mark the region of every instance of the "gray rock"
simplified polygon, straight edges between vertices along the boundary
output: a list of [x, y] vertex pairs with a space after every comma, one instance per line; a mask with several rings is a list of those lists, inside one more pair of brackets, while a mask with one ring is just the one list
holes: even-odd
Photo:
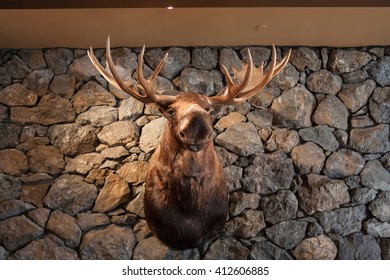
[[90, 124], [96, 127], [106, 126], [107, 125], [116, 121], [117, 121], [118, 117], [118, 110], [119, 109], [108, 106], [96, 106], [92, 107], [88, 110], [80, 114], [76, 119], [76, 123], [80, 124], [81, 125], [86, 125]]
[[52, 174], [57, 174], [61, 172], [65, 166], [64, 157], [62, 153], [60, 153], [59, 149], [54, 146], [38, 146], [31, 149], [27, 154], [29, 160], [30, 170], [34, 172], [40, 172]]
[[215, 48], [204, 47], [202, 48], [198, 47], [193, 49], [192, 54], [192, 65], [198, 69], [205, 70], [209, 70], [213, 69], [217, 66], [218, 62], [218, 50]]
[[81, 246], [80, 244], [80, 254], [82, 259], [99, 260], [127, 260], [131, 259], [136, 242], [134, 234], [130, 227], [121, 227], [114, 225], [110, 225], [104, 229], [92, 230], [83, 235]]
[[286, 128], [282, 128], [280, 129], [278, 128], [273, 131], [271, 136], [265, 145], [265, 150], [270, 151], [281, 150], [286, 153], [290, 153], [291, 151], [299, 142], [300, 141], [298, 133], [294, 130], [290, 130]]
[[351, 150], [345, 149], [340, 149], [329, 156], [326, 162], [324, 173], [331, 178], [343, 178], [348, 177], [359, 174], [362, 170], [365, 164], [363, 157], [358, 153]]
[[51, 143], [58, 148], [63, 154], [71, 156], [75, 156], [79, 154], [86, 153], [94, 151], [95, 147], [97, 144], [97, 137], [96, 135], [97, 129], [90, 125], [82, 126], [73, 123], [71, 124], [55, 125], [50, 127], [48, 131], [48, 135], [51, 140]]
[[291, 154], [291, 158], [301, 174], [314, 173], [320, 173], [324, 165], [325, 159], [325, 155], [322, 150], [319, 146], [312, 142], [308, 142], [304, 144], [296, 146], [292, 149]]
[[23, 81], [23, 85], [25, 85], [27, 89], [31, 90], [34, 92], [38, 93], [39, 96], [43, 96], [49, 92], [49, 86], [54, 76], [53, 70], [49, 69], [45, 69], [43, 70], [36, 70], [30, 73], [25, 77]]
[[80, 228], [77, 224], [75, 218], [61, 211], [55, 210], [51, 214], [47, 223], [46, 229], [52, 232], [63, 240], [64, 240], [65, 245], [72, 248], [76, 247], [80, 244], [81, 234], [82, 233]]
[[358, 205], [366, 204], [375, 199], [376, 195], [377, 195], [378, 191], [368, 187], [360, 187], [362, 188], [353, 189], [351, 192], [351, 202]]
[[242, 192], [238, 191], [233, 193], [229, 196], [230, 204], [229, 211], [231, 216], [236, 216], [240, 214], [246, 209], [257, 209], [259, 205], [260, 200], [260, 196], [256, 194]]
[[263, 61], [265, 64], [267, 60], [269, 60], [271, 54], [271, 50], [269, 48], [263, 47], [247, 47], [239, 51], [244, 61], [248, 62], [248, 50], [250, 51], [252, 58], [253, 63], [255, 67], [259, 67]]
[[4, 150], [0, 150], [0, 173], [5, 173], [11, 175], [19, 175], [26, 172], [28, 169], [28, 162], [26, 157], [23, 152], [20, 151], [16, 149], [2, 149]]
[[215, 140], [217, 144], [241, 156], [248, 156], [256, 153], [263, 152], [263, 146], [260, 138], [255, 127], [252, 123], [238, 123], [227, 128], [226, 131], [218, 135]]
[[354, 207], [344, 208], [333, 211], [318, 212], [314, 216], [318, 219], [320, 223], [323, 227], [326, 233], [331, 232], [344, 236], [360, 231], [362, 227], [362, 222], [366, 216], [366, 210], [365, 206], [356, 206]]
[[0, 260], [6, 260], [8, 258], [9, 254], [4, 248], [5, 247], [0, 246]]
[[322, 69], [317, 72], [315, 72], [309, 75], [306, 82], [306, 85], [309, 90], [315, 93], [323, 93], [328, 94], [335, 95], [340, 91], [342, 84], [342, 80], [340, 76], [334, 74], [327, 70], [323, 69]]
[[145, 189], [143, 186], [138, 188], [132, 191], [134, 191], [134, 196], [127, 205], [126, 208], [126, 210], [142, 218], [145, 218], [144, 205], [144, 201]]
[[143, 103], [139, 101], [134, 98], [129, 98], [121, 101], [120, 105], [118, 109], [119, 115], [119, 120], [127, 120], [134, 121], [140, 117], [142, 115], [144, 107], [144, 103]]
[[318, 125], [326, 125], [344, 130], [348, 129], [348, 110], [344, 105], [336, 96], [332, 95], [327, 95], [318, 105], [313, 115], [313, 121]]
[[284, 69], [276, 76], [269, 82], [269, 86], [279, 88], [283, 91], [286, 91], [293, 88], [297, 83], [299, 79], [299, 73], [294, 66], [292, 66], [289, 62]]
[[262, 154], [256, 155], [251, 165], [246, 169], [244, 177], [242, 181], [244, 191], [245, 190], [253, 193], [270, 194], [283, 189], [289, 189], [294, 175], [294, 169], [292, 161], [282, 152], [275, 152], [272, 154]]
[[95, 202], [95, 206], [94, 206], [93, 210], [99, 212], [106, 212], [110, 211], [114, 209], [121, 204], [128, 201], [130, 197], [130, 190], [126, 181], [119, 176], [120, 175], [112, 174], [106, 177], [104, 186], [101, 190]]
[[264, 215], [266, 221], [272, 224], [277, 224], [277, 223], [295, 218], [297, 213], [298, 207], [298, 201], [294, 194], [289, 190], [281, 190], [274, 194], [270, 195], [262, 198], [261, 203], [261, 208], [263, 209]]
[[204, 94], [207, 96], [213, 95], [215, 91], [214, 88], [214, 81], [212, 76], [210, 72], [205, 70], [199, 70], [190, 67], [186, 67], [181, 73], [180, 84], [180, 92], [192, 92]]
[[220, 132], [223, 131], [230, 126], [243, 122], [246, 120], [246, 117], [243, 115], [237, 112], [232, 112], [225, 116], [218, 120], [219, 121], [215, 124], [215, 128]]
[[147, 171], [149, 168], [149, 164], [148, 162], [140, 161], [135, 161], [133, 162], [127, 163], [124, 165], [118, 170], [117, 169], [117, 174], [121, 176], [123, 178], [129, 183], [134, 184], [138, 184], [143, 183], [146, 179], [146, 175]]
[[354, 113], [363, 107], [367, 103], [368, 99], [372, 93], [376, 86], [375, 81], [371, 80], [364, 81], [366, 82], [355, 84], [349, 84], [342, 88], [338, 95], [338, 96], [342, 101], [347, 108], [349, 110]]
[[53, 209], [60, 210], [72, 216], [73, 216], [79, 212], [87, 210], [92, 208], [94, 202], [97, 196], [97, 189], [94, 185], [84, 182], [83, 177], [76, 175], [62, 175], [56, 179], [53, 185], [52, 185], [44, 199], [44, 204], [49, 207]]
[[223, 167], [227, 167], [231, 165], [236, 161], [238, 157], [236, 154], [228, 152], [227, 150], [221, 147], [217, 146], [215, 146], [215, 149], [217, 153], [217, 155]]
[[378, 244], [373, 237], [369, 235], [365, 235], [361, 233], [355, 233], [340, 240], [338, 256], [338, 259], [345, 260], [381, 260], [381, 252], [380, 248]]
[[284, 249], [288, 250], [293, 248], [301, 242], [305, 235], [306, 228], [307, 226], [307, 222], [303, 221], [292, 220], [288, 220], [272, 226], [265, 229], [265, 232], [268, 238], [274, 243]]
[[240, 180], [242, 179], [243, 171], [243, 170], [241, 167], [233, 165], [232, 165], [224, 168], [224, 170], [225, 178], [229, 193], [233, 191], [241, 188], [241, 184]]
[[390, 174], [382, 165], [379, 160], [368, 161], [367, 163], [360, 175], [362, 184], [373, 189], [385, 191], [390, 191]]
[[381, 239], [380, 245], [382, 253], [383, 259], [385, 260], [389, 260], [390, 258], [390, 239], [388, 238], [386, 239]]
[[377, 197], [376, 199], [371, 202], [368, 208], [374, 216], [383, 222], [389, 222], [390, 220], [390, 192], [381, 192]]
[[295, 49], [292, 52], [290, 60], [293, 65], [300, 71], [303, 72], [307, 68], [312, 71], [316, 71], [320, 70], [321, 66], [321, 61], [313, 49], [305, 47], [299, 47]]
[[295, 248], [294, 252], [294, 256], [299, 260], [332, 260], [336, 258], [337, 252], [337, 248], [334, 242], [330, 238], [325, 235], [321, 235], [319, 236], [305, 239]]
[[133, 256], [133, 260], [174, 260], [178, 259], [183, 260], [188, 260], [199, 259], [199, 252], [197, 249], [177, 250], [172, 249], [163, 243], [155, 236], [152, 236], [148, 238], [141, 240], [134, 249]]
[[19, 143], [19, 138], [21, 134], [22, 130], [19, 126], [9, 123], [0, 123], [0, 149], [8, 148], [12, 148], [18, 145]]
[[0, 104], [0, 123], [10, 122], [8, 121], [10, 121], [9, 114], [9, 107], [4, 105]]
[[272, 113], [267, 110], [255, 110], [257, 111], [253, 111], [249, 112], [247, 116], [249, 121], [253, 123], [257, 128], [270, 127], [272, 124], [273, 117]]
[[371, 61], [372, 59], [371, 55], [361, 51], [346, 50], [338, 49], [332, 49], [329, 56], [328, 66], [333, 73], [339, 74], [347, 72], [352, 72], [360, 69]]
[[167, 52], [168, 54], [168, 58], [163, 68], [160, 73], [160, 75], [168, 79], [171, 79], [177, 76], [177, 74], [181, 72], [190, 62], [191, 58], [190, 57], [190, 53], [187, 49], [175, 47], [173, 47], [164, 52], [162, 49], [153, 49], [145, 53], [145, 59], [148, 64], [154, 69], [156, 68], [158, 64]]
[[298, 189], [298, 194], [300, 201], [300, 206], [310, 215], [316, 212], [321, 211], [327, 211], [337, 209], [341, 206], [340, 205], [348, 203], [350, 199], [347, 185], [343, 181], [335, 180], [330, 179], [324, 176], [313, 174], [308, 174], [308, 185], [302, 187]]
[[106, 214], [102, 213], [78, 213], [77, 216], [77, 223], [80, 228], [84, 231], [88, 231], [93, 228], [106, 225], [110, 223], [110, 219], [109, 218]]
[[23, 215], [14, 217], [4, 220], [0, 220], [0, 242], [4, 247], [7, 251], [12, 252], [22, 247], [38, 237], [42, 234], [44, 230], [36, 224], [29, 219]]
[[374, 218], [372, 218], [364, 223], [364, 227], [368, 234], [372, 235], [371, 236], [383, 238], [389, 238], [390, 236], [390, 222], [381, 222]]
[[22, 185], [19, 178], [1, 173], [0, 174], [0, 202], [5, 200], [12, 199], [17, 199], [20, 197], [22, 189]]
[[272, 103], [274, 99], [281, 95], [281, 90], [277, 88], [269, 87], [265, 87], [265, 88], [255, 95], [249, 99], [250, 104], [255, 108], [260, 109], [268, 108]]
[[258, 243], [257, 243], [253, 246], [249, 256], [250, 259], [255, 260], [292, 260], [292, 257], [284, 250], [280, 248], [272, 243], [268, 241], [262, 241]]
[[122, 146], [115, 146], [117, 147], [108, 148], [102, 151], [101, 150], [101, 155], [105, 158], [115, 159], [130, 155], [129, 154], [129, 153], [126, 148], [125, 148]]
[[374, 120], [378, 123], [390, 123], [390, 87], [385, 87], [387, 88], [378, 88], [374, 90], [374, 94], [371, 97], [369, 101], [369, 106], [370, 114]]
[[264, 219], [263, 212], [256, 210], [245, 210], [238, 216], [228, 221], [225, 226], [226, 231], [226, 235], [231, 236], [242, 238], [251, 238], [256, 236], [260, 231], [266, 227]]
[[204, 259], [209, 260], [243, 260], [247, 259], [248, 255], [249, 255], [250, 251], [238, 241], [232, 237], [228, 237], [224, 239], [218, 239], [210, 246], [210, 250], [205, 255]]
[[297, 86], [284, 92], [281, 96], [277, 97], [273, 102], [270, 110], [274, 115], [274, 124], [278, 126], [292, 128], [296, 128], [307, 127], [311, 126], [311, 116], [313, 111], [316, 104], [316, 101], [314, 97], [305, 87], [301, 85], [297, 85]]
[[139, 134], [137, 126], [133, 122], [129, 121], [117, 121], [103, 127], [103, 128], [97, 135], [100, 142], [107, 144], [111, 147], [120, 145], [124, 145], [136, 142], [139, 138]]
[[147, 153], [148, 153], [152, 151], [156, 148], [158, 144], [164, 128], [166, 123], [166, 119], [164, 118], [158, 118], [145, 125], [142, 129], [142, 132], [140, 138], [140, 142], [139, 146], [141, 150]]
[[31, 71], [28, 66], [21, 58], [16, 55], [12, 55], [11, 57], [4, 65], [5, 70], [9, 73], [12, 78], [19, 80], [19, 79], [23, 79], [27, 74], [31, 72]]
[[12, 107], [10, 113], [11, 121], [15, 123], [28, 124], [35, 123], [33, 124], [49, 125], [53, 124], [70, 122], [74, 121], [75, 117], [75, 112], [72, 105], [68, 99], [62, 98], [54, 94], [49, 94], [42, 97], [40, 101], [36, 107], [29, 108], [27, 107]]
[[0, 91], [0, 103], [2, 103], [9, 106], [34, 106], [36, 103], [38, 99], [38, 95], [34, 92], [28, 89], [23, 85], [18, 83], [15, 83], [5, 88]]
[[307, 128], [306, 128], [299, 130], [299, 134], [302, 139], [306, 141], [311, 141], [321, 146], [323, 149], [331, 151], [335, 151], [339, 146], [339, 144], [333, 133], [333, 129], [325, 125], [320, 125], [322, 126], [318, 126]]
[[7, 200], [0, 202], [0, 219], [5, 219], [14, 216], [19, 215], [35, 208], [34, 206], [21, 200], [13, 199], [9, 199], [11, 200]]
[[77, 252], [64, 246], [62, 243], [51, 236], [47, 236], [42, 239], [33, 241], [25, 247], [17, 251], [9, 257], [10, 259], [21, 260], [78, 260]]
[[390, 73], [390, 56], [386, 56], [381, 58], [377, 61], [368, 65], [367, 70], [367, 71], [371, 77], [372, 76], [381, 86], [389, 86], [390, 84], [390, 77], [389, 79]]
[[21, 49], [18, 54], [27, 64], [31, 70], [37, 70], [44, 69], [47, 65], [44, 59], [42, 50], [38, 49]]
[[346, 83], [359, 83], [363, 82], [369, 78], [367, 71], [363, 70], [358, 70], [356, 71], [351, 72], [347, 73], [343, 73], [342, 75], [343, 79]]
[[72, 62], [69, 66], [69, 73], [74, 76], [77, 80], [83, 81], [87, 81], [88, 80], [92, 77], [99, 75], [99, 71], [95, 68], [87, 55], [86, 55], [79, 58], [74, 59]]
[[222, 69], [222, 64], [227, 69], [230, 74], [233, 74], [232, 67], [234, 67], [238, 70], [241, 71], [242, 67], [242, 63], [237, 54], [233, 49], [229, 48], [224, 48], [220, 51], [219, 64], [219, 68]]
[[360, 116], [355, 116], [351, 118], [351, 127], [354, 128], [360, 128], [371, 127], [375, 125], [375, 123], [373, 119], [368, 115], [362, 115]]
[[106, 105], [109, 106], [114, 106], [116, 103], [115, 97], [109, 92], [95, 82], [91, 81], [82, 86], [72, 98], [73, 104], [75, 110], [78, 114], [87, 110], [89, 107], [94, 106]]
[[47, 208], [37, 208], [27, 213], [27, 217], [41, 227], [45, 227], [50, 214], [51, 210]]
[[50, 69], [52, 69], [56, 75], [62, 74], [66, 74], [69, 64], [72, 62], [73, 58], [73, 54], [71, 50], [64, 48], [52, 48], [54, 49], [49, 49], [44, 52], [44, 56], [47, 63]]
[[349, 146], [359, 152], [364, 153], [384, 153], [390, 151], [389, 128], [389, 124], [381, 124], [376, 126], [367, 128], [360, 128], [352, 129], [350, 133], [350, 137]]
[[384, 155], [380, 160], [380, 161], [384, 167], [384, 168], [390, 172], [390, 153], [388, 153]]
[[104, 158], [101, 154], [97, 153], [88, 153], [84, 154], [81, 154], [70, 160], [67, 164], [64, 171], [66, 173], [71, 173], [76, 172], [82, 174], [86, 174], [90, 171], [95, 168], [97, 168], [103, 163], [104, 159]]
[[64, 74], [62, 75], [54, 76], [54, 78], [51, 83], [50, 86], [50, 90], [54, 93], [59, 95], [62, 97], [70, 99], [73, 96], [76, 83], [76, 78], [72, 75], [68, 74]]

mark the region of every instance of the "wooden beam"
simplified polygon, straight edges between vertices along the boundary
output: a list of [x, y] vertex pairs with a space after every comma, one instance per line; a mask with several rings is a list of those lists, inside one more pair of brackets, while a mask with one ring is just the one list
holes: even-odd
[[168, 6], [172, 6], [178, 8], [194, 8], [239, 7], [390, 7], [390, 0], [225, 0], [221, 1], [213, 0], [141, 0], [137, 1], [131, 0], [50, 0], [0, 0], [0, 9], [61, 9], [84, 8], [164, 8]]

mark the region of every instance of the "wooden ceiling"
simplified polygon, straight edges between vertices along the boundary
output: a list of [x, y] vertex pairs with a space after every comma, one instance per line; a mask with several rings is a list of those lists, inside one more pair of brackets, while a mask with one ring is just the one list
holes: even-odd
[[172, 6], [179, 8], [212, 7], [383, 7], [390, 6], [390, 1], [386, 0], [225, 0], [221, 1], [213, 0], [144, 0], [140, 1], [118, 0], [38, 0], [0, 0], [0, 8], [13, 9], [52, 9], [75, 8], [154, 8]]
[[[0, 48], [38, 48], [61, 47], [87, 48], [91, 45], [95, 47], [104, 47], [107, 35], [111, 36], [113, 47], [118, 46], [138, 47], [144, 44], [149, 47], [180, 46], [227, 46], [250, 45], [269, 45], [273, 43], [277, 45], [292, 46], [302, 45], [309, 46], [333, 46], [342, 47], [390, 45], [390, 0], [232, 0], [217, 1], [213, 0], [186, 1], [182, 0], [145, 0], [141, 1], [109, 0], [0, 0]], [[174, 10], [168, 10], [167, 6], [173, 6]]]

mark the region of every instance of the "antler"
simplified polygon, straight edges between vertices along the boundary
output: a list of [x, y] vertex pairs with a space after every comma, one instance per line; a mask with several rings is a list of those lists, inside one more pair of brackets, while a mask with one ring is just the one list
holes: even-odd
[[[147, 80], [144, 76], [143, 67], [143, 57], [145, 49], [144, 45], [138, 59], [137, 74], [137, 85], [132, 84], [128, 85], [121, 79], [116, 69], [111, 56], [110, 45], [110, 37], [108, 37], [106, 47], [106, 59], [110, 72], [105, 69], [99, 62], [95, 56], [92, 47], [87, 52], [92, 63], [96, 68], [108, 82], [118, 89], [123, 91], [129, 95], [144, 103], [155, 103], [162, 106], [167, 106], [173, 103], [177, 99], [173, 96], [161, 95], [156, 95], [156, 77], [162, 69], [167, 58], [168, 54], [161, 60], [151, 76]], [[117, 98], [123, 99], [123, 97], [116, 95]]]
[[[224, 65], [222, 65], [222, 69], [227, 81], [227, 86], [223, 89], [215, 96], [208, 98], [210, 104], [222, 104], [230, 105], [237, 104], [246, 100], [253, 96], [262, 90], [272, 78], [282, 71], [287, 64], [292, 50], [284, 57], [280, 63], [276, 65], [276, 53], [275, 46], [273, 46], [272, 54], [272, 58], [269, 71], [265, 74], [263, 72], [263, 64], [258, 68], [254, 68], [250, 51], [248, 48], [248, 64], [243, 63], [242, 71], [237, 71], [237, 69], [233, 68], [234, 76], [234, 80], [232, 79], [228, 71]], [[235, 79], [239, 81], [238, 83], [234, 83]], [[253, 75], [255, 78], [252, 82]]]

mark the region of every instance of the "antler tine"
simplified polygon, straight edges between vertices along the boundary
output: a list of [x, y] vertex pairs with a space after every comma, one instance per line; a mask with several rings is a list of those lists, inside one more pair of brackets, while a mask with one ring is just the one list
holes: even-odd
[[226, 78], [227, 82], [227, 86], [214, 97], [209, 97], [208, 99], [211, 104], [232, 104], [236, 103], [235, 100], [236, 96], [250, 83], [252, 75], [253, 63], [250, 51], [248, 48], [248, 64], [246, 73], [243, 80], [237, 83], [234, 82], [225, 66], [222, 64], [222, 70]]
[[[143, 56], [145, 49], [145, 45], [141, 52], [139, 57], [137, 70], [138, 76], [137, 86], [131, 85], [129, 86], [124, 83], [120, 77], [113, 62], [110, 49], [110, 38], [108, 35], [106, 46], [106, 59], [108, 67], [111, 73], [110, 73], [102, 66], [94, 55], [92, 46], [88, 52], [88, 55], [92, 63], [96, 68], [108, 82], [117, 88], [123, 91], [129, 95], [144, 103], [155, 103], [164, 106], [166, 106], [174, 102], [176, 98], [175, 96], [156, 95], [155, 83], [155, 79], [163, 67], [165, 62], [167, 58], [167, 54], [164, 58], [159, 64], [149, 79], [145, 79], [143, 69]], [[114, 93], [116, 97], [123, 99], [123, 96], [118, 95]]]
[[[90, 59], [92, 63], [102, 76], [110, 83], [115, 87], [120, 90], [121, 90], [120, 86], [119, 86], [109, 72], [108, 73], [105, 69], [99, 62], [94, 54], [93, 48], [91, 46], [89, 50], [87, 50], [87, 54]], [[123, 96], [115, 94], [116, 97], [120, 99], [123, 99]]]
[[228, 74], [226, 69], [222, 69], [227, 79], [227, 86], [218, 94], [215, 96], [207, 98], [211, 104], [236, 104], [244, 101], [248, 99], [256, 94], [264, 88], [271, 79], [284, 69], [287, 64], [290, 57], [291, 51], [285, 56], [279, 64], [276, 64], [276, 50], [273, 44], [272, 51], [272, 56], [270, 64], [270, 68], [266, 74], [263, 74], [263, 63], [260, 69], [256, 67], [257, 74], [260, 74], [260, 79], [259, 83], [250, 89], [246, 89], [249, 83], [252, 75], [252, 70], [253, 64], [251, 54], [248, 48], [248, 65], [246, 68], [246, 72], [243, 81], [237, 84], [231, 85], [232, 81], [231, 77], [226, 74]]
[[109, 68], [114, 78], [120, 89], [128, 94], [142, 102], [146, 103], [153, 102], [146, 98], [145, 97], [145, 96], [140, 95], [140, 94], [137, 88], [133, 86], [127, 86], [121, 79], [115, 67], [114, 63], [112, 59], [110, 47], [110, 37], [108, 37], [106, 45], [106, 60]]

